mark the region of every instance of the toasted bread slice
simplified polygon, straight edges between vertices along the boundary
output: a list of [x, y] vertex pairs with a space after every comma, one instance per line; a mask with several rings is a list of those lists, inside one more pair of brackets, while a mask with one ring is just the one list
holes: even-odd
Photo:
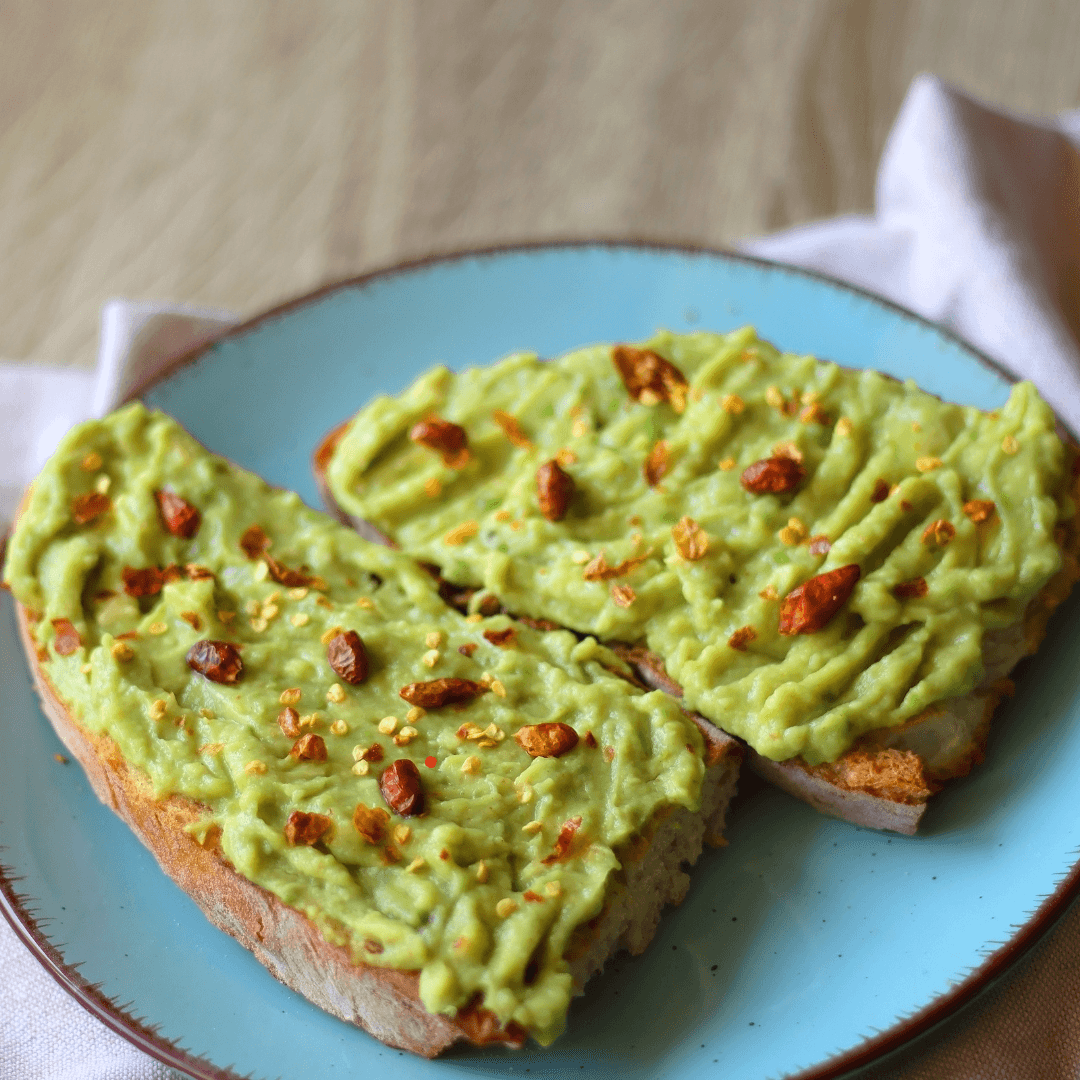
[[[1078, 578], [1075, 448], [1063, 447], [1051, 415], [1030, 386], [1020, 386], [999, 415], [951, 406], [893, 380], [781, 355], [746, 330], [727, 336], [662, 334], [644, 347], [590, 348], [547, 363], [523, 355], [459, 377], [433, 370], [396, 400], [381, 399], [326, 437], [312, 461], [320, 490], [331, 512], [374, 540], [395, 545], [440, 568], [445, 596], [475, 604], [490, 593], [512, 613], [611, 639], [633, 641], [639, 675], [649, 684], [682, 697], [683, 689], [665, 670], [672, 662], [692, 680], [689, 707], [750, 742], [749, 762], [762, 775], [828, 813], [868, 826], [914, 833], [931, 794], [981, 760], [992, 709], [1011, 688], [1006, 675], [1041, 639], [1048, 616]], [[825, 627], [762, 629], [762, 615], [811, 573], [816, 562], [852, 571], [866, 598]], [[548, 456], [586, 487], [553, 513], [538, 466]], [[724, 595], [727, 568], [733, 588], [749, 572], [767, 587], [742, 597], [750, 623], [735, 631]], [[525, 537], [544, 537], [543, 555], [488, 555], [508, 525]], [[579, 573], [594, 586], [570, 580], [566, 604], [555, 595], [556, 568], [589, 560]], [[824, 689], [802, 691], [794, 670], [816, 673], [827, 666], [845, 671]], [[631, 512], [640, 506], [682, 518], [669, 537]], [[464, 432], [468, 444], [439, 460], [439, 424]], [[896, 692], [865, 681], [896, 652]], [[470, 537], [444, 532], [446, 520], [466, 510], [477, 517]], [[789, 636], [792, 632], [826, 639], [820, 660]], [[983, 614], [946, 629], [951, 603]], [[746, 722], [766, 703], [774, 716], [763, 732]], [[627, 582], [605, 605], [600, 581]], [[1026, 516], [1034, 525], [1023, 558], [1017, 551]], [[399, 480], [409, 486], [410, 499], [395, 498], [388, 487]], [[730, 521], [711, 502], [718, 494], [732, 503]], [[852, 638], [864, 657], [854, 664], [843, 657]], [[738, 426], [752, 413], [765, 417], [745, 435]], [[884, 611], [885, 631], [860, 633]], [[523, 403], [516, 417], [500, 411], [512, 397]], [[601, 476], [615, 488], [609, 500], [596, 488]], [[645, 431], [656, 442], [638, 465]], [[819, 747], [812, 740], [814, 728], [828, 734]], [[807, 698], [805, 722], [794, 701]], [[630, 402], [608, 405], [622, 391]]]
[[[546, 1042], [559, 1032], [561, 1017], [534, 1007], [530, 985], [560, 988], [567, 1001], [620, 947], [639, 953], [653, 936], [663, 905], [681, 900], [703, 842], [722, 844], [723, 819], [743, 751], [733, 739], [694, 726], [672, 702], [628, 687], [618, 658], [594, 643], [510, 627], [505, 618], [468, 621], [440, 601], [434, 583], [407, 558], [378, 549], [199, 447], [174, 422], [135, 406], [71, 432], [28, 496], [9, 547], [6, 574], [18, 602], [20, 630], [45, 713], [105, 804], [124, 818], [166, 871], [217, 924], [254, 952], [275, 976], [325, 1009], [397, 1047], [431, 1057], [457, 1041], [518, 1046], [531, 1034]], [[554, 753], [532, 741], [552, 711], [585, 725]], [[664, 773], [672, 787], [636, 805], [615, 773], [638, 774]], [[338, 640], [352, 631], [365, 647], [366, 670], [351, 669]], [[428, 675], [469, 693], [442, 705]], [[579, 800], [596, 782], [615, 785], [594, 810]], [[401, 798], [412, 759], [419, 786]], [[217, 667], [205, 663], [206, 644], [218, 646]], [[405, 712], [419, 685], [429, 697]], [[588, 771], [589, 783], [573, 782], [575, 768]]]

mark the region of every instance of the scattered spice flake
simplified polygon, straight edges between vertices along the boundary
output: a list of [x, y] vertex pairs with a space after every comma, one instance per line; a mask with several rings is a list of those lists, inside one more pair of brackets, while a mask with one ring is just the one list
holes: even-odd
[[399, 691], [399, 696], [412, 705], [429, 710], [451, 704], [467, 702], [487, 692], [489, 688], [481, 683], [459, 678], [443, 678], [429, 681], [408, 684]]
[[479, 525], [477, 521], [473, 520], [469, 520], [460, 524], [446, 533], [442, 542], [448, 546], [457, 546], [463, 543], [468, 539], [476, 535], [479, 529]]
[[737, 461], [732, 457], [727, 457], [718, 462], [718, 468], [723, 471], [731, 471], [736, 467]]
[[852, 421], [846, 417], [841, 417], [836, 424], [835, 430], [836, 434], [844, 437], [848, 436], [853, 432], [854, 426]]
[[523, 894], [523, 898], [528, 902], [535, 903], [544, 903], [544, 898], [532, 890], [526, 890]]
[[613, 585], [611, 591], [612, 601], [618, 606], [622, 608], [629, 608], [637, 599], [635, 591], [629, 585]]
[[494, 514], [494, 519], [502, 523], [510, 521], [512, 517], [511, 512], [505, 509], [499, 509]]
[[1015, 455], [1019, 449], [1019, 443], [1015, 437], [1011, 435], [1006, 435], [1003, 439], [1001, 444], [1003, 452], [1007, 455]]
[[230, 685], [236, 683], [242, 674], [243, 666], [239, 652], [234, 645], [226, 642], [204, 639], [194, 643], [186, 655], [186, 662], [190, 668], [213, 682]]
[[180, 613], [180, 618], [186, 622], [197, 632], [201, 630], [202, 626], [202, 621], [200, 616], [197, 612], [188, 610]]
[[71, 621], [65, 617], [51, 620], [54, 631], [53, 648], [58, 655], [65, 656], [73, 654], [82, 646], [81, 638], [77, 630]]
[[103, 464], [103, 459], [101, 455], [95, 451], [91, 451], [81, 460], [80, 467], [83, 471], [90, 472], [94, 472], [102, 468]]
[[976, 524], [986, 522], [995, 514], [996, 509], [995, 502], [988, 500], [969, 500], [963, 504], [963, 511], [968, 518]]
[[325, 815], [300, 811], [293, 811], [290, 815], [284, 828], [284, 834], [288, 843], [294, 846], [304, 845], [309, 846], [316, 844], [332, 829], [332, 819]]
[[249, 559], [256, 559], [271, 547], [271, 542], [261, 527], [256, 524], [247, 528], [241, 536], [239, 541], [239, 545]]
[[758, 593], [759, 597], [768, 601], [773, 601], [778, 599], [778, 593], [775, 587], [770, 584]]
[[816, 400], [803, 409], [799, 415], [800, 422], [807, 424], [814, 423], [826, 426], [830, 424], [831, 418]]
[[582, 823], [582, 816], [576, 816], [563, 823], [561, 827], [553, 848], [553, 852], [542, 860], [544, 865], [550, 865], [566, 859], [571, 855], [575, 837]]
[[762, 459], [748, 466], [740, 476], [740, 485], [748, 492], [754, 494], [780, 494], [792, 491], [806, 478], [806, 470], [800, 463], [785, 455], [779, 455], [766, 459]]
[[353, 823], [356, 830], [365, 842], [371, 845], [380, 845], [385, 837], [385, 832], [390, 820], [390, 814], [384, 809], [377, 807], [369, 807], [365, 804], [359, 803], [354, 810]]
[[652, 448], [645, 460], [643, 467], [643, 475], [649, 487], [655, 487], [668, 472], [671, 466], [668, 442], [660, 439]]
[[553, 522], [560, 521], [565, 515], [575, 492], [575, 483], [572, 477], [561, 468], [557, 461], [551, 460], [539, 467], [536, 473], [536, 479], [539, 509], [546, 519]]
[[611, 763], [615, 757], [615, 751], [614, 747], [609, 745], [604, 747], [602, 752], [604, 759], [607, 763]]
[[724, 411], [732, 415], [736, 415], [740, 414], [744, 411], [745, 405], [744, 401], [739, 395], [733, 394], [728, 394], [721, 400], [721, 406]]
[[626, 345], [615, 345], [612, 349], [612, 360], [630, 396], [643, 404], [655, 404], [666, 400], [679, 415], [685, 410], [688, 390], [688, 383], [680, 370], [655, 352]]
[[328, 703], [333, 704], [340, 704], [346, 702], [346, 695], [343, 687], [337, 683], [333, 683], [328, 688], [325, 695]]
[[207, 743], [198, 748], [197, 752], [201, 755], [215, 756], [223, 751], [225, 745], [221, 742]]
[[902, 500], [900, 505], [903, 512], [907, 513], [913, 509], [913, 505], [907, 500]]
[[756, 639], [757, 635], [756, 630], [751, 626], [747, 625], [738, 629], [732, 634], [728, 640], [728, 645], [733, 649], [740, 651], [745, 651], [749, 643]]
[[336, 674], [351, 685], [360, 685], [368, 676], [368, 660], [364, 644], [360, 636], [354, 630], [346, 630], [335, 633], [327, 643], [327, 655], [329, 664]]
[[165, 635], [168, 631], [168, 625], [163, 622], [152, 622], [147, 628], [147, 632], [151, 635], [156, 636]]
[[188, 578], [193, 581], [212, 579], [214, 578], [214, 574], [209, 568], [193, 563], [187, 563], [184, 568]]
[[518, 910], [518, 903], [511, 898], [507, 897], [500, 900], [496, 905], [496, 913], [501, 918], [507, 918]]
[[413, 426], [409, 434], [410, 439], [419, 445], [437, 452], [442, 456], [444, 464], [454, 468], [459, 467], [453, 464], [466, 450], [468, 439], [463, 427], [435, 416], [431, 416]]
[[144, 568], [123, 567], [121, 574], [125, 593], [136, 598], [156, 595], [161, 592], [163, 585], [163, 577], [162, 572], [159, 568], [152, 566]]
[[882, 478], [878, 478], [875, 482], [875, 484], [870, 496], [870, 501], [876, 504], [884, 501], [890, 496], [890, 486], [888, 482]]
[[585, 581], [599, 581], [613, 579], [627, 575], [640, 566], [651, 556], [653, 549], [650, 548], [642, 554], [628, 558], [613, 566], [608, 564], [603, 550], [583, 568], [582, 576]]
[[134, 652], [126, 641], [118, 640], [111, 646], [110, 652], [114, 659], [122, 663], [127, 662], [134, 658]]
[[458, 652], [470, 659], [478, 647], [477, 643], [466, 643], [458, 647]]
[[788, 546], [796, 546], [806, 539], [809, 533], [808, 527], [797, 516], [788, 519], [788, 524], [778, 532], [778, 536], [782, 543]]
[[522, 726], [513, 737], [520, 747], [531, 757], [557, 758], [569, 752], [577, 745], [579, 738], [574, 728], [562, 722], [549, 722], [539, 724]]
[[269, 770], [265, 762], [258, 760], [251, 760], [244, 765], [244, 772], [250, 775], [263, 775]]
[[192, 539], [198, 532], [201, 522], [201, 512], [193, 505], [175, 493], [167, 490], [158, 490], [154, 492], [160, 515], [165, 528], [171, 535], [184, 539]]
[[707, 554], [709, 546], [709, 537], [697, 522], [688, 516], [684, 516], [672, 529], [672, 536], [677, 549], [681, 557], [689, 561], [698, 561]]
[[941, 467], [943, 463], [941, 459], [935, 456], [923, 456], [916, 459], [915, 464], [916, 469], [921, 473], [929, 472]]
[[516, 630], [512, 627], [508, 627], [501, 630], [484, 630], [483, 635], [486, 640], [500, 648], [513, 648], [517, 647]]
[[509, 441], [514, 445], [527, 451], [533, 449], [533, 444], [523, 430], [515, 417], [501, 410], [497, 410], [492, 413], [492, 418], [503, 431]]
[[80, 525], [87, 524], [106, 512], [111, 508], [111, 500], [104, 494], [97, 492], [89, 492], [75, 497], [71, 503], [71, 512], [73, 520]]
[[815, 576], [793, 590], [784, 598], [779, 615], [779, 632], [784, 635], [793, 635], [816, 632], [823, 629], [849, 598], [861, 575], [860, 567], [856, 564], [850, 564], [832, 571]]
[[892, 591], [894, 596], [899, 599], [916, 598], [921, 598], [926, 596], [928, 592], [928, 585], [923, 576], [897, 584]]
[[576, 463], [578, 459], [577, 454], [571, 449], [566, 447], [559, 450], [555, 456], [555, 461], [564, 468], [572, 465]]
[[588, 731], [584, 737], [583, 741], [587, 747], [594, 749], [596, 748], [598, 744], [592, 731]]
[[795, 442], [791, 440], [783, 440], [774, 445], [773, 450], [773, 456], [789, 458], [794, 461], [801, 464], [804, 460], [804, 455]]
[[325, 583], [319, 576], [310, 574], [303, 570], [294, 570], [289, 568], [264, 552], [262, 557], [270, 576], [275, 582], [291, 588], [304, 587], [311, 587], [317, 589], [325, 589]]
[[948, 521], [944, 519], [938, 519], [928, 524], [921, 537], [922, 543], [929, 545], [933, 544], [944, 548], [955, 536], [955, 527]]
[[402, 758], [391, 763], [381, 774], [379, 782], [381, 794], [391, 810], [401, 816], [415, 816], [424, 813], [425, 801], [421, 776], [414, 762], [406, 758]]
[[309, 732], [298, 739], [290, 750], [290, 754], [296, 761], [304, 761], [325, 762], [327, 758], [327, 751], [325, 742], [320, 735]]
[[278, 726], [285, 736], [294, 739], [300, 736], [301, 732], [299, 721], [299, 715], [296, 709], [288, 705], [280, 711], [277, 717]]
[[434, 499], [439, 497], [442, 491], [442, 483], [438, 477], [430, 477], [425, 481], [424, 490], [428, 497]]
[[831, 549], [831, 542], [827, 536], [823, 534], [818, 535], [810, 538], [808, 551], [814, 555], [823, 555], [828, 553]]

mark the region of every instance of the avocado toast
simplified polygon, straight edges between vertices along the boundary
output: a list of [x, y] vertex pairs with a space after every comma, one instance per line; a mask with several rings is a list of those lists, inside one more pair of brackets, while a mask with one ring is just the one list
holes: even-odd
[[680, 899], [689, 882], [681, 866], [696, 859], [705, 838], [717, 843], [741, 754], [735, 742], [698, 729], [668, 697], [635, 688], [625, 663], [594, 640], [535, 632], [501, 617], [465, 617], [443, 603], [434, 580], [406, 556], [378, 547], [202, 448], [172, 420], [133, 405], [71, 431], [26, 497], [6, 555], [5, 580], [18, 601], [21, 631], [46, 713], [106, 804], [118, 812], [213, 922], [234, 935], [290, 987], [395, 1046], [430, 1056], [459, 1040], [518, 1045], [530, 1034], [546, 1044], [561, 1031], [570, 998], [616, 948], [644, 949], [665, 903]]
[[437, 567], [444, 582], [475, 610], [499, 610], [605, 639], [636, 665], [641, 676], [746, 743], [757, 770], [820, 808], [863, 825], [914, 833], [931, 793], [980, 759], [993, 707], [1012, 689], [1007, 674], [1042, 639], [1048, 615], [1077, 579], [1076, 452], [1057, 435], [1054, 416], [1029, 383], [1018, 383], [1003, 408], [991, 413], [942, 402], [907, 382], [780, 352], [747, 328], [727, 335], [662, 333], [642, 345], [593, 346], [547, 362], [527, 353], [457, 375], [434, 368], [396, 398], [377, 398], [318, 448], [314, 467], [330, 506], [358, 527]]

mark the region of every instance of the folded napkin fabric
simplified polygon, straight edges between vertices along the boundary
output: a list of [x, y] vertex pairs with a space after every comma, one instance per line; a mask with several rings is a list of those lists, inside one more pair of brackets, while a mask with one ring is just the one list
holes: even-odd
[[[952, 329], [1019, 377], [1031, 378], [1075, 434], [1080, 433], [1080, 111], [1042, 122], [1009, 116], [976, 102], [928, 75], [913, 82], [884, 150], [877, 180], [875, 213], [823, 221], [738, 245], [747, 253], [819, 271], [880, 294]], [[52, 370], [36, 365], [0, 365], [0, 395], [8, 422], [0, 432], [0, 536], [11, 521], [20, 495], [69, 426], [93, 415], [103, 415], [168, 366], [173, 358], [207, 341], [238, 321], [232, 313], [176, 305], [116, 300], [104, 306], [99, 361], [94, 374]], [[172, 1076], [80, 1011], [30, 958], [11, 930], [0, 920], [0, 987], [27, 1005], [0, 1015], [0, 1077], [79, 1077], [88, 1080], [131, 1080]], [[76, 1059], [69, 1048], [76, 1044], [92, 1051]], [[904, 1076], [923, 1076], [918, 1066]]]

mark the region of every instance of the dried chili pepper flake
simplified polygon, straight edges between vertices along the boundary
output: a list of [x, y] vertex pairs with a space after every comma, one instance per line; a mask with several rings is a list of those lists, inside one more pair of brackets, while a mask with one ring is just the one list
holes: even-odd
[[728, 646], [738, 651], [746, 651], [748, 644], [757, 638], [757, 633], [754, 627], [747, 625], [736, 630], [728, 639]]
[[584, 737], [583, 741], [587, 747], [595, 749], [598, 745], [595, 737], [591, 731], [588, 731]]
[[186, 656], [186, 662], [190, 668], [213, 682], [230, 685], [236, 683], [242, 674], [243, 666], [239, 652], [235, 646], [226, 642], [204, 639], [193, 643]]
[[76, 496], [71, 503], [71, 512], [73, 520], [80, 525], [87, 524], [106, 512], [111, 508], [111, 501], [107, 495], [95, 491]]
[[552, 853], [541, 861], [545, 865], [550, 865], [566, 859], [571, 856], [576, 835], [582, 824], [582, 816], [576, 816], [564, 822], [556, 839]]
[[875, 482], [873, 490], [870, 496], [871, 503], [879, 503], [884, 501], [889, 497], [890, 491], [890, 486], [887, 481], [882, 478], [878, 478]]
[[523, 894], [523, 898], [528, 902], [533, 903], [544, 903], [544, 898], [531, 889], [525, 891]]
[[709, 540], [708, 536], [698, 523], [688, 516], [683, 516], [672, 529], [672, 536], [680, 556], [689, 561], [696, 561], [702, 558], [707, 554], [709, 546]]
[[258, 558], [271, 547], [271, 542], [262, 528], [255, 524], [247, 528], [241, 536], [239, 542], [240, 547], [248, 558], [253, 560]]
[[346, 630], [338, 633], [330, 639], [327, 645], [327, 655], [330, 666], [343, 680], [353, 685], [361, 684], [368, 676], [369, 666], [365, 646], [359, 635], [354, 630]]
[[493, 420], [503, 431], [509, 441], [514, 445], [525, 450], [533, 450], [533, 444], [523, 430], [515, 417], [501, 410], [495, 410], [492, 415]]
[[577, 745], [579, 738], [574, 728], [562, 722], [550, 722], [523, 726], [515, 733], [514, 738], [518, 745], [532, 757], [557, 758], [570, 751]]
[[284, 833], [287, 841], [290, 845], [297, 846], [303, 845], [310, 846], [319, 842], [331, 831], [333, 824], [332, 820], [329, 816], [301, 811], [293, 811], [290, 815], [284, 828]]
[[180, 613], [180, 618], [186, 622], [197, 632], [201, 630], [202, 626], [202, 621], [200, 616], [197, 612], [188, 610]]
[[629, 585], [613, 585], [611, 591], [612, 601], [618, 606], [622, 608], [628, 608], [636, 601], [637, 597], [635, 591]]
[[575, 483], [572, 477], [562, 469], [557, 461], [551, 459], [537, 469], [536, 478], [539, 508], [546, 519], [553, 522], [560, 521], [565, 516], [575, 491]]
[[831, 423], [831, 419], [828, 413], [824, 409], [819, 402], [815, 401], [803, 408], [799, 415], [800, 422], [806, 424], [815, 423], [820, 425], [827, 426]]
[[406, 758], [395, 760], [382, 773], [379, 781], [380, 791], [388, 806], [400, 816], [414, 816], [424, 813], [425, 799], [421, 775], [414, 762]]
[[450, 704], [467, 702], [489, 691], [489, 687], [482, 683], [460, 678], [449, 677], [433, 680], [410, 683], [399, 690], [399, 696], [412, 705], [427, 709], [437, 708]]
[[653, 552], [651, 548], [640, 555], [628, 558], [615, 565], [608, 564], [603, 550], [583, 567], [582, 576], [585, 581], [603, 581], [627, 575], [645, 563]]
[[449, 546], [458, 546], [477, 534], [479, 530], [479, 523], [475, 520], [469, 520], [460, 524], [447, 532], [443, 538], [443, 543]]
[[953, 538], [956, 531], [954, 526], [948, 521], [944, 519], [937, 519], [929, 524], [924, 530], [921, 539], [923, 544], [945, 547]]
[[57, 654], [63, 656], [71, 655], [81, 647], [81, 637], [72, 622], [66, 618], [51, 619], [54, 630], [53, 647]]
[[276, 582], [290, 588], [310, 587], [318, 589], [325, 588], [325, 582], [319, 577], [304, 570], [293, 570], [264, 552], [262, 558], [266, 566], [270, 577]]
[[649, 487], [656, 487], [671, 468], [671, 462], [668, 443], [664, 440], [659, 440], [653, 446], [645, 460], [643, 467], [643, 475]]
[[976, 524], [988, 521], [996, 513], [996, 506], [994, 502], [989, 500], [969, 500], [963, 504], [963, 511], [968, 518]]
[[479, 646], [475, 643], [466, 643], [458, 646], [458, 652], [466, 657], [471, 658]]
[[516, 630], [510, 626], [501, 630], [484, 630], [483, 635], [486, 640], [500, 648], [513, 648], [517, 646]]
[[916, 598], [920, 598], [925, 597], [928, 593], [928, 585], [923, 576], [903, 582], [899, 583], [892, 590], [894, 596], [899, 599]]
[[325, 742], [320, 735], [309, 732], [297, 739], [290, 751], [290, 756], [299, 761], [325, 762], [327, 758], [327, 751]]
[[679, 369], [655, 352], [627, 345], [615, 345], [612, 349], [612, 360], [630, 396], [644, 404], [655, 404], [666, 400], [679, 415], [685, 410], [689, 383]]
[[201, 512], [192, 504], [173, 492], [162, 489], [154, 492], [163, 525], [170, 534], [183, 539], [192, 539], [198, 532], [201, 522]]
[[765, 459], [759, 460], [746, 468], [740, 476], [740, 485], [747, 491], [753, 494], [778, 494], [790, 492], [800, 485], [806, 476], [806, 469], [791, 457], [780, 455]]
[[816, 555], [823, 555], [828, 553], [831, 549], [831, 542], [827, 535], [821, 534], [810, 538], [808, 549], [811, 554]]
[[390, 817], [387, 811], [378, 807], [369, 807], [359, 802], [354, 811], [353, 822], [355, 829], [366, 842], [371, 845], [378, 845], [383, 842]]
[[815, 576], [793, 590], [783, 599], [779, 615], [779, 632], [784, 635], [792, 635], [816, 632], [822, 630], [850, 597], [861, 575], [860, 567], [856, 564], [850, 564], [831, 571]]
[[373, 955], [378, 955], [384, 952], [384, 946], [379, 942], [367, 938], [364, 942], [364, 946], [365, 951]]
[[125, 594], [136, 598], [156, 595], [161, 592], [164, 582], [162, 571], [156, 567], [136, 568], [124, 567], [121, 573]]
[[284, 735], [294, 739], [300, 736], [301, 732], [299, 721], [299, 715], [296, 709], [290, 706], [286, 706], [279, 713], [277, 717], [278, 726]]
[[454, 462], [466, 451], [468, 440], [465, 429], [459, 425], [435, 416], [431, 416], [414, 425], [409, 434], [410, 439], [418, 445], [439, 453], [448, 466], [455, 467]]

